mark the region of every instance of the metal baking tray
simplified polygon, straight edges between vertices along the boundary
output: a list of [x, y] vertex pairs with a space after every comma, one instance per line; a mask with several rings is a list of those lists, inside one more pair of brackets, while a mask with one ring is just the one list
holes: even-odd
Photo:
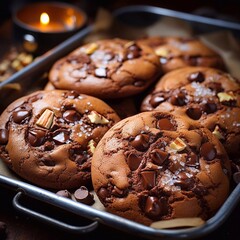
[[[199, 227], [186, 228], [182, 229], [157, 229], [137, 223], [104, 211], [104, 209], [98, 201], [95, 195], [96, 202], [93, 206], [89, 206], [61, 197], [50, 191], [31, 184], [19, 178], [6, 167], [3, 162], [0, 162], [0, 185], [6, 188], [13, 190], [16, 194], [13, 198], [12, 202], [14, 207], [19, 211], [53, 226], [60, 228], [68, 232], [80, 234], [87, 233], [95, 230], [99, 224], [103, 224], [115, 229], [150, 239], [162, 238], [167, 239], [191, 239], [205, 236], [213, 232], [221, 226], [226, 220], [230, 218], [233, 211], [239, 204], [240, 200], [240, 184], [234, 186], [228, 198], [215, 215], [211, 218], [203, 225]], [[211, 30], [222, 28], [230, 30], [237, 35], [240, 33], [240, 24], [221, 20], [208, 18], [161, 8], [157, 7], [136, 5], [138, 6], [129, 6], [116, 10], [113, 14], [116, 20], [137, 26], [145, 26], [152, 23], [163, 16], [184, 20], [196, 27], [200, 27], [201, 31], [206, 25], [209, 32], [209, 25]], [[42, 73], [48, 70], [53, 63], [59, 58], [65, 55], [76, 48], [81, 42], [83, 38], [93, 31], [94, 25], [89, 25], [73, 36], [42, 56], [37, 60], [12, 76], [7, 80], [0, 83], [0, 91], [6, 85], [10, 83], [18, 83], [31, 86], [34, 79]], [[59, 220], [53, 216], [49, 216], [41, 211], [35, 211], [22, 203], [24, 198], [28, 198], [32, 201], [39, 201], [45, 203], [49, 208], [56, 207], [70, 213], [73, 213], [85, 219], [91, 220], [90, 224], [83, 226], [73, 225]]]

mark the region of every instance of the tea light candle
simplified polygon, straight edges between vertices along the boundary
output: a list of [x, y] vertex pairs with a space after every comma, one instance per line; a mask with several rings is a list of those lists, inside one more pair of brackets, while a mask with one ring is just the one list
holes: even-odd
[[[14, 23], [14, 31], [15, 39], [22, 41], [29, 39], [29, 34], [34, 44], [38, 46], [37, 49], [31, 48], [25, 50], [32, 51], [37, 51], [44, 52], [39, 48], [49, 49], [58, 43], [59, 43], [75, 33], [86, 24], [87, 17], [83, 11], [76, 7], [70, 4], [54, 2], [46, 3], [35, 3], [29, 4], [18, 10], [15, 14], [13, 19]], [[24, 44], [23, 42], [23, 46], [29, 46], [29, 44]]]

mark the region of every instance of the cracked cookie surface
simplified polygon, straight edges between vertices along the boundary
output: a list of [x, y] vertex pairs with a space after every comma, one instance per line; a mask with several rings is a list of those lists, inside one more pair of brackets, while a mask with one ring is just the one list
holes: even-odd
[[77, 93], [73, 91], [61, 90], [55, 90], [51, 91], [38, 91], [23, 97], [10, 104], [0, 116], [0, 155], [3, 161], [16, 173], [23, 178], [37, 185], [48, 188], [59, 189], [64, 189], [75, 188], [84, 185], [91, 186], [91, 176], [90, 169], [92, 156], [97, 144], [108, 129], [120, 120], [114, 110], [101, 100], [87, 95]]
[[152, 83], [156, 80], [160, 73], [160, 64], [158, 58], [150, 47], [131, 41], [116, 38], [116, 39], [99, 40], [82, 46], [75, 50], [67, 56], [56, 62], [52, 67], [49, 74], [49, 79], [56, 89], [71, 89], [103, 99], [112, 98], [121, 98], [134, 95], [142, 92]]
[[155, 111], [156, 112], [145, 112], [122, 120], [110, 129], [100, 141], [94, 153], [92, 161], [92, 179], [95, 192], [108, 211], [126, 218], [148, 225], [155, 221], [180, 217], [200, 217], [207, 219], [212, 216], [225, 200], [229, 193], [229, 179], [231, 175], [230, 162], [224, 148], [217, 138], [207, 128], [200, 128], [198, 124], [188, 122], [186, 119], [172, 114]]

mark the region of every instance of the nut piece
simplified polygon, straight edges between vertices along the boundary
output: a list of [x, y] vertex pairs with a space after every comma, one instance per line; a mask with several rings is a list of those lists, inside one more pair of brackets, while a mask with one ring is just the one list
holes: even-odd
[[220, 141], [220, 139], [224, 139], [224, 137], [222, 133], [221, 134], [221, 130], [218, 125], [216, 125], [214, 131], [212, 132]]
[[176, 138], [172, 143], [171, 141], [170, 148], [177, 151], [178, 152], [179, 152], [185, 149], [187, 145], [186, 145], [182, 139], [178, 137], [179, 138]]
[[123, 46], [126, 48], [128, 48], [134, 45], [136, 43], [134, 41], [130, 41], [128, 42]]
[[42, 114], [38, 120], [37, 119], [36, 125], [37, 125], [46, 129], [50, 129], [53, 122], [54, 114], [54, 112], [48, 109], [46, 109]]
[[158, 47], [160, 48], [155, 49], [155, 54], [161, 57], [168, 57], [169, 53], [169, 52], [166, 48], [162, 47]]
[[90, 118], [91, 123], [100, 124], [108, 124], [109, 122], [108, 118], [107, 120], [106, 118], [95, 111], [91, 111], [89, 115], [88, 116], [89, 120]]
[[90, 153], [93, 154], [95, 150], [96, 146], [96, 144], [94, 140], [92, 138], [88, 143], [87, 148]]
[[219, 99], [220, 102], [224, 102], [234, 100], [238, 99], [235, 97], [237, 96], [235, 96], [231, 93], [219, 92], [217, 95]]
[[89, 46], [84, 49], [85, 53], [88, 55], [92, 54], [93, 53], [97, 50], [98, 46], [96, 43], [91, 43]]

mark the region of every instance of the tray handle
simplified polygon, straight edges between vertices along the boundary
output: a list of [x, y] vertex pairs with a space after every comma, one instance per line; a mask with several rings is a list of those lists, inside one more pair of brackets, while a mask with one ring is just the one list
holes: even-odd
[[53, 218], [27, 208], [24, 206], [20, 204], [20, 198], [25, 194], [21, 192], [18, 192], [13, 198], [12, 202], [15, 209], [36, 219], [47, 223], [53, 225], [51, 226], [57, 227], [66, 231], [70, 231], [73, 233], [86, 233], [94, 231], [98, 226], [98, 222], [96, 221], [88, 225], [84, 226], [76, 226], [68, 224]]

